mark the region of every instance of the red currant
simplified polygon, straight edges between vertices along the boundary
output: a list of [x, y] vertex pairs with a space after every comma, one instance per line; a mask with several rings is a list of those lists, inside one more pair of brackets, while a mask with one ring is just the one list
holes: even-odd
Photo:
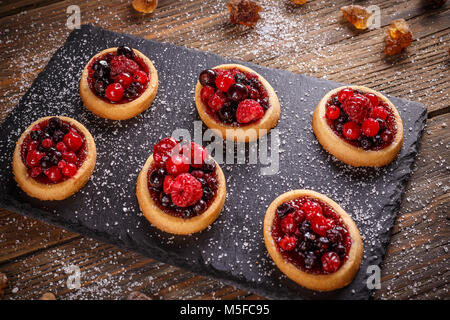
[[372, 107], [374, 107], [378, 106], [379, 102], [379, 100], [377, 96], [375, 94], [371, 93], [366, 93], [365, 95], [370, 101]]
[[380, 136], [382, 141], [386, 143], [388, 143], [393, 140], [393, 135], [391, 131], [387, 130], [385, 130]]
[[83, 144], [83, 140], [81, 136], [77, 133], [74, 131], [69, 131], [64, 137], [63, 141], [64, 143], [70, 150], [75, 151], [79, 149], [82, 145]]
[[41, 167], [37, 166], [38, 167], [33, 167], [30, 172], [31, 177], [34, 178], [38, 177], [41, 173], [42, 171]]
[[354, 91], [350, 88], [346, 88], [339, 91], [338, 96], [338, 100], [342, 103], [347, 99], [353, 95], [354, 93]]
[[379, 125], [378, 121], [372, 118], [369, 118], [364, 121], [362, 125], [362, 130], [363, 134], [369, 137], [374, 137], [379, 131], [380, 126]]
[[28, 152], [26, 159], [26, 164], [27, 162], [28, 167], [35, 167], [39, 165], [40, 164], [40, 160], [45, 156], [45, 153], [40, 152], [36, 150], [31, 150], [33, 151]]
[[339, 257], [337, 253], [333, 252], [328, 252], [321, 256], [322, 268], [323, 270], [328, 273], [332, 273], [337, 271], [341, 265], [341, 262]]
[[121, 84], [124, 89], [128, 88], [131, 83], [132, 83], [133, 79], [130, 74], [126, 73], [121, 73], [120, 75], [115, 78], [115, 82]]
[[371, 112], [371, 117], [375, 119], [379, 119], [386, 120], [388, 114], [387, 110], [383, 107], [382, 106], [378, 106], [374, 108], [373, 108]]
[[62, 155], [64, 160], [70, 163], [76, 163], [77, 159], [76, 154], [74, 152], [68, 151], [70, 152], [63, 152], [63, 154]]
[[67, 151], [68, 149], [66, 145], [65, 146], [64, 142], [61, 141], [56, 144], [56, 149], [61, 152]]
[[335, 120], [339, 118], [340, 114], [340, 110], [337, 106], [333, 105], [332, 105], [328, 107], [326, 111], [326, 117], [331, 120]]
[[355, 140], [361, 135], [361, 131], [360, 127], [357, 123], [350, 121], [346, 123], [345, 123], [342, 130], [343, 134], [347, 139], [351, 140]]
[[67, 163], [63, 168], [61, 171], [64, 176], [70, 177], [74, 176], [77, 172], [77, 167], [72, 163]]
[[42, 147], [46, 148], [46, 149], [51, 147], [53, 146], [53, 142], [52, 139], [48, 138], [46, 139], [44, 139], [41, 143]]
[[278, 244], [283, 251], [292, 251], [295, 247], [297, 243], [297, 239], [295, 236], [291, 236], [285, 235], [278, 243]]
[[58, 182], [62, 177], [61, 171], [56, 166], [52, 166], [52, 167], [48, 169], [45, 171], [45, 175], [53, 182]]
[[123, 98], [124, 90], [123, 86], [119, 83], [115, 83], [108, 85], [108, 87], [106, 89], [106, 96], [110, 101], [117, 102], [121, 100]]
[[164, 167], [166, 162], [172, 154], [172, 150], [178, 145], [178, 141], [175, 139], [171, 137], [167, 137], [158, 142], [154, 147], [154, 149], [153, 156], [154, 160], [159, 167]]
[[321, 215], [317, 215], [315, 216], [314, 216], [311, 222], [311, 226], [313, 231], [321, 236], [326, 236], [327, 231], [333, 228], [335, 224], [334, 220], [333, 219], [325, 218], [325, 217]]

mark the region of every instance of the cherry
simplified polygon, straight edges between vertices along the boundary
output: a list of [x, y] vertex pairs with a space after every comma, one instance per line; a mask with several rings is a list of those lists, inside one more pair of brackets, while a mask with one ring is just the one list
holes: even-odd
[[232, 100], [236, 102], [242, 101], [248, 97], [248, 90], [246, 86], [242, 84], [238, 83], [233, 83], [235, 84], [231, 85], [228, 91], [229, 94], [231, 99]]
[[109, 100], [113, 102], [117, 102], [121, 100], [123, 98], [124, 90], [123, 86], [119, 83], [115, 83], [108, 85], [108, 87], [106, 89], [106, 96]]
[[72, 163], [76, 163], [77, 159], [77, 157], [75, 153], [70, 151], [66, 152], [63, 152], [62, 154], [62, 158], [66, 161]]
[[349, 88], [346, 88], [339, 91], [338, 96], [338, 100], [342, 103], [347, 99], [352, 96], [353, 96], [354, 92], [353, 89]]
[[175, 176], [177, 176], [183, 173], [187, 173], [189, 170], [189, 159], [187, 159], [184, 155], [176, 154], [178, 155], [173, 155], [167, 160], [166, 165], [166, 169], [169, 174]]
[[326, 111], [326, 116], [328, 119], [335, 120], [339, 118], [340, 114], [340, 109], [334, 105], [332, 105], [328, 107]]
[[[75, 175], [77, 172], [77, 166], [72, 163], [66, 163], [62, 169], [61, 171], [63, 175], [67, 177], [71, 177]], [[59, 168], [59, 163], [58, 166]]]
[[74, 130], [70, 130], [64, 137], [63, 141], [64, 143], [70, 150], [75, 151], [79, 149], [82, 145], [83, 144], [83, 140], [81, 136]]
[[337, 271], [341, 265], [341, 261], [337, 253], [333, 252], [328, 252], [321, 256], [322, 268], [323, 270], [328, 273], [332, 273]]
[[121, 84], [124, 89], [128, 88], [133, 81], [133, 79], [129, 73], [121, 73], [120, 75], [115, 78], [115, 82]]
[[42, 147], [46, 148], [47, 149], [53, 146], [53, 142], [52, 139], [48, 138], [44, 139], [41, 143]]
[[208, 70], [205, 70], [200, 73], [199, 80], [202, 86], [215, 86], [216, 79], [217, 75], [215, 71], [211, 69], [206, 69]]
[[313, 231], [317, 234], [321, 236], [326, 236], [328, 230], [332, 229], [334, 227], [335, 223], [333, 219], [327, 218], [321, 215], [317, 215], [313, 217], [311, 226]]
[[357, 123], [350, 121], [346, 123], [345, 123], [342, 130], [343, 134], [347, 139], [351, 140], [355, 140], [361, 135], [361, 131], [360, 127]]
[[62, 142], [58, 142], [56, 145], [56, 150], [60, 151], [61, 152], [67, 151], [68, 149], [66, 145], [65, 146], [64, 142], [60, 141]]
[[391, 131], [387, 130], [386, 130], [382, 132], [380, 136], [382, 141], [386, 143], [388, 143], [393, 140], [393, 135]]
[[33, 151], [28, 152], [26, 159], [26, 164], [27, 162], [28, 167], [35, 167], [39, 165], [41, 160], [45, 155], [45, 153], [40, 152], [36, 150], [31, 150]]
[[362, 130], [363, 134], [369, 137], [374, 137], [379, 131], [380, 127], [379, 122], [372, 118], [369, 118], [365, 120], [362, 125]]

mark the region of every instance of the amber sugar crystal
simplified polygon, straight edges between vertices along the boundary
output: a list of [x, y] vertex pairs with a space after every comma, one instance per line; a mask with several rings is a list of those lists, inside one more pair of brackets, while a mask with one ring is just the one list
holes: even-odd
[[152, 13], [156, 8], [158, 4], [158, 0], [133, 0], [132, 5], [135, 10], [142, 13]]
[[366, 8], [358, 5], [348, 5], [350, 6], [345, 6], [340, 8], [341, 11], [344, 17], [358, 29], [362, 30], [366, 29], [370, 26], [369, 22], [369, 19], [372, 15]]
[[412, 33], [407, 22], [403, 19], [398, 19], [393, 22], [386, 30], [385, 45], [386, 43], [385, 50], [386, 55], [393, 55], [397, 54], [401, 52], [403, 48], [410, 46], [413, 40]]
[[233, 24], [239, 24], [244, 25], [250, 27], [254, 27], [260, 18], [259, 12], [263, 9], [256, 2], [248, 0], [232, 0], [227, 3], [228, 9], [230, 13], [230, 22]]

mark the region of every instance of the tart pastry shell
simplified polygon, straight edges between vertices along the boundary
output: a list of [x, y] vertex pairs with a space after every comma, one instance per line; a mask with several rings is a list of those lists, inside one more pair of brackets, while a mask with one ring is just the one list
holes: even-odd
[[61, 116], [56, 116], [60, 119], [67, 122], [81, 132], [84, 136], [86, 147], [86, 157], [83, 163], [75, 175], [62, 182], [53, 184], [44, 184], [37, 181], [28, 174], [28, 170], [21, 158], [21, 146], [24, 140], [32, 130], [35, 125], [40, 123], [53, 117], [52, 115], [47, 117], [41, 118], [31, 124], [22, 134], [16, 144], [13, 156], [12, 167], [15, 180], [21, 189], [30, 196], [42, 200], [62, 200], [68, 198], [82, 188], [90, 178], [93, 172], [95, 165], [97, 156], [95, 143], [91, 134], [82, 124], [72, 118]]
[[237, 142], [250, 142], [259, 139], [259, 137], [266, 135], [273, 127], [275, 127], [280, 117], [281, 109], [278, 97], [273, 88], [266, 79], [250, 68], [237, 64], [225, 64], [214, 67], [213, 69], [231, 69], [236, 68], [247, 73], [252, 73], [257, 75], [258, 79], [267, 91], [269, 100], [270, 107], [265, 111], [264, 117], [257, 121], [246, 125], [242, 125], [238, 127], [226, 124], [217, 120], [210, 116], [207, 110], [208, 107], [202, 102], [200, 92], [203, 87], [198, 80], [195, 90], [195, 99], [196, 107], [200, 117], [207, 127], [211, 129], [217, 134], [223, 137], [224, 139]]
[[105, 50], [104, 50], [92, 57], [85, 67], [80, 80], [80, 94], [86, 108], [99, 117], [115, 120], [124, 120], [132, 118], [141, 113], [149, 108], [156, 96], [158, 87], [158, 76], [157, 71], [150, 59], [138, 50], [134, 49], [133, 50], [145, 63], [149, 69], [149, 75], [150, 79], [144, 92], [139, 97], [132, 101], [121, 104], [110, 103], [96, 96], [89, 86], [88, 81], [88, 67], [94, 59], [107, 53], [112, 52], [116, 52], [117, 48], [110, 48]]
[[216, 161], [218, 188], [214, 199], [206, 211], [197, 216], [186, 219], [174, 216], [164, 212], [153, 199], [148, 188], [148, 170], [153, 166], [153, 154], [147, 160], [138, 177], [137, 181], [136, 194], [141, 211], [146, 219], [159, 229], [168, 233], [180, 235], [187, 235], [202, 231], [215, 221], [222, 211], [226, 197], [226, 181], [222, 170]]
[[[356, 167], [364, 166], [371, 167], [382, 167], [392, 162], [397, 156], [401, 149], [403, 142], [403, 125], [399, 113], [391, 101], [386, 97], [380, 93], [372, 89], [361, 86], [345, 86], [333, 90], [327, 93], [321, 100], [314, 111], [312, 121], [312, 127], [317, 139], [324, 149], [343, 162], [349, 165]], [[346, 142], [332, 131], [326, 120], [326, 103], [332, 96], [341, 90], [348, 87], [366, 93], [373, 93], [379, 97], [384, 102], [388, 104], [392, 111], [395, 119], [397, 130], [394, 138], [391, 144], [384, 148], [379, 150], [365, 150], [352, 145]]]
[[[350, 216], [335, 202], [329, 198], [319, 193], [309, 190], [293, 190], [281, 195], [274, 200], [267, 209], [264, 221], [264, 238], [266, 247], [271, 257], [279, 269], [289, 278], [298, 284], [309, 289], [319, 291], [330, 291], [338, 289], [348, 285], [356, 275], [359, 269], [362, 260], [363, 252], [363, 245], [360, 233], [356, 225]], [[294, 265], [283, 258], [282, 254], [278, 251], [277, 246], [271, 232], [274, 219], [277, 207], [283, 203], [304, 196], [318, 199], [328, 204], [339, 214], [348, 230], [352, 240], [352, 244], [348, 253], [348, 258], [335, 273], [329, 274], [312, 274], [301, 270]]]

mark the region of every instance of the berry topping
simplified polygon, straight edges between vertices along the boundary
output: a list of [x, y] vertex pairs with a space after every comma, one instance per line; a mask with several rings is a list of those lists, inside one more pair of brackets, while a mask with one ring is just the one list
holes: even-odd
[[206, 85], [201, 90], [201, 94], [200, 92], [201, 99], [204, 104], [208, 105], [208, 102], [212, 95], [214, 94], [215, 90], [213, 87]]
[[364, 135], [368, 137], [374, 137], [379, 131], [380, 127], [379, 123], [375, 119], [369, 118], [362, 123], [362, 127], [361, 128]]
[[207, 150], [203, 147], [194, 143], [195, 142], [191, 142], [191, 143], [183, 148], [183, 152], [186, 151], [184, 154], [188, 156], [190, 165], [194, 168], [202, 168], [205, 162], [209, 157], [209, 154]]
[[211, 96], [208, 102], [208, 107], [215, 111], [219, 111], [224, 105], [226, 100], [226, 97], [224, 93], [220, 91], [217, 91]]
[[144, 84], [146, 84], [148, 80], [148, 76], [147, 73], [141, 70], [137, 70], [133, 75], [133, 81], [137, 82], [143, 85]]
[[380, 101], [379, 100], [377, 96], [375, 94], [371, 93], [366, 93], [365, 95], [369, 100], [372, 107], [376, 107], [378, 106]]
[[71, 131], [65, 135], [63, 141], [66, 146], [71, 150], [73, 151], [77, 151], [82, 145], [83, 144], [83, 140], [81, 136], [75, 132], [73, 131]]
[[374, 108], [373, 108], [371, 112], [370, 117], [376, 119], [386, 120], [387, 116], [388, 118], [388, 113], [386, 109], [382, 106], [378, 106]]
[[178, 143], [178, 141], [171, 137], [170, 137], [162, 139], [158, 144], [157, 143], [154, 147], [153, 157], [156, 164], [160, 167], [164, 167], [166, 162], [169, 158], [171, 155], [173, 149]]
[[171, 190], [171, 186], [173, 181], [174, 181], [174, 177], [169, 175], [166, 175], [164, 179], [163, 185], [163, 189], [164, 193], [169, 194], [170, 194]]
[[65, 176], [70, 177], [74, 176], [77, 172], [78, 170], [75, 164], [71, 163], [66, 163], [61, 170], [62, 174]]
[[66, 161], [71, 163], [75, 163], [77, 161], [77, 157], [75, 153], [71, 151], [67, 151], [69, 152], [63, 152], [62, 154], [62, 158]]
[[369, 111], [370, 103], [369, 99], [363, 95], [357, 93], [352, 96], [346, 99], [342, 106], [343, 109], [349, 118], [353, 121], [357, 123], [362, 123], [367, 116]]
[[264, 111], [262, 107], [257, 101], [249, 99], [248, 99], [241, 101], [238, 106], [236, 113], [236, 118], [239, 123], [247, 123], [260, 119], [264, 116]]
[[54, 182], [58, 182], [62, 177], [61, 171], [56, 166], [52, 166], [54, 167], [51, 167], [45, 171], [45, 175], [49, 178], [50, 181]]
[[[121, 85], [124, 89], [128, 88], [133, 81], [133, 79], [130, 74], [126, 73], [123, 73], [119, 75], [115, 78], [115, 81]], [[105, 91], [106, 93], [106, 88]]]
[[123, 73], [126, 73], [133, 74], [139, 70], [139, 66], [135, 61], [130, 59], [125, 56], [115, 56], [111, 61], [110, 63], [111, 77], [115, 77]]
[[341, 262], [339, 257], [337, 253], [333, 252], [328, 252], [324, 254], [321, 256], [322, 268], [326, 273], [333, 273], [337, 271], [341, 265]]
[[283, 258], [300, 269], [309, 273], [316, 274], [329, 274], [337, 271], [346, 260], [352, 243], [352, 240], [349, 233], [345, 227], [344, 222], [332, 207], [326, 203], [318, 199], [307, 197], [300, 197], [283, 203], [277, 207], [276, 214], [272, 226], [271, 233]]
[[246, 86], [242, 84], [238, 83], [233, 83], [235, 84], [231, 85], [228, 91], [229, 94], [231, 99], [232, 100], [236, 102], [242, 101], [248, 97], [248, 90]]
[[346, 123], [345, 123], [342, 130], [343, 134], [347, 139], [352, 140], [356, 140], [361, 135], [361, 131], [360, 127], [357, 123], [350, 121]]
[[117, 48], [117, 55], [119, 56], [123, 55], [130, 59], [134, 59], [135, 54], [134, 53], [134, 52], [130, 47], [123, 45]]
[[194, 204], [201, 199], [203, 194], [203, 190], [200, 182], [194, 177], [188, 173], [183, 173], [175, 178], [171, 185], [171, 199], [175, 205], [183, 208], [188, 207]]
[[340, 114], [340, 109], [334, 105], [332, 105], [328, 107], [326, 111], [326, 116], [328, 119], [335, 120], [339, 118]]
[[36, 150], [33, 150], [27, 153], [26, 162], [27, 166], [31, 168], [34, 167], [38, 166], [40, 163], [41, 159], [45, 157], [45, 153], [40, 152]]
[[185, 173], [189, 171], [189, 159], [184, 156], [185, 155], [175, 154], [177, 155], [173, 155], [167, 160], [166, 165], [166, 169], [169, 174], [175, 176]]

